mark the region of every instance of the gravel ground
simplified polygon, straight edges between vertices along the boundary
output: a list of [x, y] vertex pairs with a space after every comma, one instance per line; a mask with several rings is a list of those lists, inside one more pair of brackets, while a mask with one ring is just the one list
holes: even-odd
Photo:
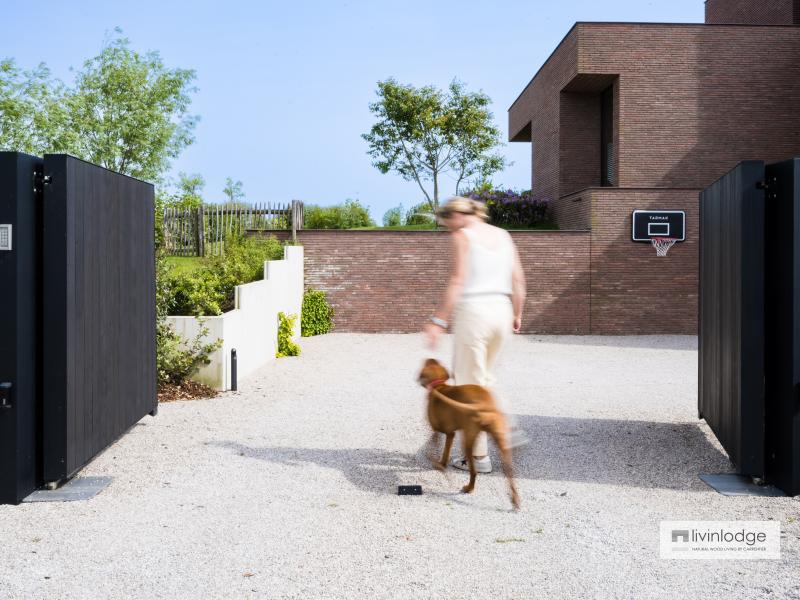
[[[303, 357], [279, 359], [242, 384], [241, 391], [210, 400], [163, 404], [156, 418], [146, 417], [126, 436], [85, 469], [84, 474], [114, 476], [111, 486], [89, 502], [0, 506], [0, 598], [531, 598], [535, 597], [708, 598], [800, 598], [800, 500], [785, 498], [728, 498], [715, 493], [697, 478], [698, 473], [731, 471], [730, 463], [704, 423], [696, 419], [696, 339], [692, 337], [515, 337], [499, 371], [503, 396], [532, 441], [514, 457], [522, 503], [521, 512], [512, 512], [502, 474], [480, 475], [474, 495], [458, 494], [467, 474], [434, 472], [425, 459], [424, 391], [413, 382], [425, 353], [419, 336], [337, 334], [303, 340]], [[663, 561], [658, 557], [658, 523], [662, 519], [780, 520], [783, 532], [781, 561]], [[424, 496], [396, 496], [397, 484], [422, 484]]]

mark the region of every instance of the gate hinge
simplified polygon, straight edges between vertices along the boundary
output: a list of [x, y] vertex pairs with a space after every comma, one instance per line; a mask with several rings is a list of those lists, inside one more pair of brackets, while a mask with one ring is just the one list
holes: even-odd
[[52, 181], [52, 175], [45, 175], [41, 167], [39, 167], [34, 170], [33, 180], [33, 190], [35, 194], [40, 194], [43, 190], [45, 185], [49, 185]]
[[756, 182], [756, 188], [766, 190], [770, 189], [770, 185], [777, 182], [777, 177], [773, 176], [773, 177], [760, 181]]

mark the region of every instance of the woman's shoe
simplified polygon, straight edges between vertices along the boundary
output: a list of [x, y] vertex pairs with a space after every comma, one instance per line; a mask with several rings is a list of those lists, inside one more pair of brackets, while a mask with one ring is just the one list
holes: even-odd
[[[488, 455], [479, 459], [474, 459], [475, 470], [479, 473], [491, 473], [492, 469], [492, 464]], [[468, 460], [464, 457], [458, 457], [451, 460], [451, 466], [465, 471], [469, 471]]]

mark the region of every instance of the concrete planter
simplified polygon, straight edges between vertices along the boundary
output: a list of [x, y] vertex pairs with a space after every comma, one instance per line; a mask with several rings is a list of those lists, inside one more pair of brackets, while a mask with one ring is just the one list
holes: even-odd
[[204, 317], [200, 321], [195, 317], [171, 316], [166, 319], [184, 338], [193, 340], [203, 326], [208, 329], [207, 340], [223, 339], [222, 347], [210, 356], [211, 363], [201, 368], [191, 379], [219, 390], [229, 390], [231, 385], [231, 350], [235, 348], [237, 352], [238, 379], [244, 378], [276, 357], [277, 346], [278, 312], [298, 315], [295, 332], [297, 338], [300, 334], [300, 315], [304, 288], [303, 273], [303, 246], [287, 246], [284, 251], [284, 260], [265, 261], [264, 280], [236, 286], [235, 309], [218, 316]]

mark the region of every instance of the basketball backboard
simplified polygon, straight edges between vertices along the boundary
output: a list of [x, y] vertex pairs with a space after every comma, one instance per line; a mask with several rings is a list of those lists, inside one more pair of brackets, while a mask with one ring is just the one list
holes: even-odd
[[654, 238], [670, 238], [680, 241], [685, 241], [685, 212], [677, 210], [634, 210], [632, 216], [632, 240], [638, 242], [650, 242]]

